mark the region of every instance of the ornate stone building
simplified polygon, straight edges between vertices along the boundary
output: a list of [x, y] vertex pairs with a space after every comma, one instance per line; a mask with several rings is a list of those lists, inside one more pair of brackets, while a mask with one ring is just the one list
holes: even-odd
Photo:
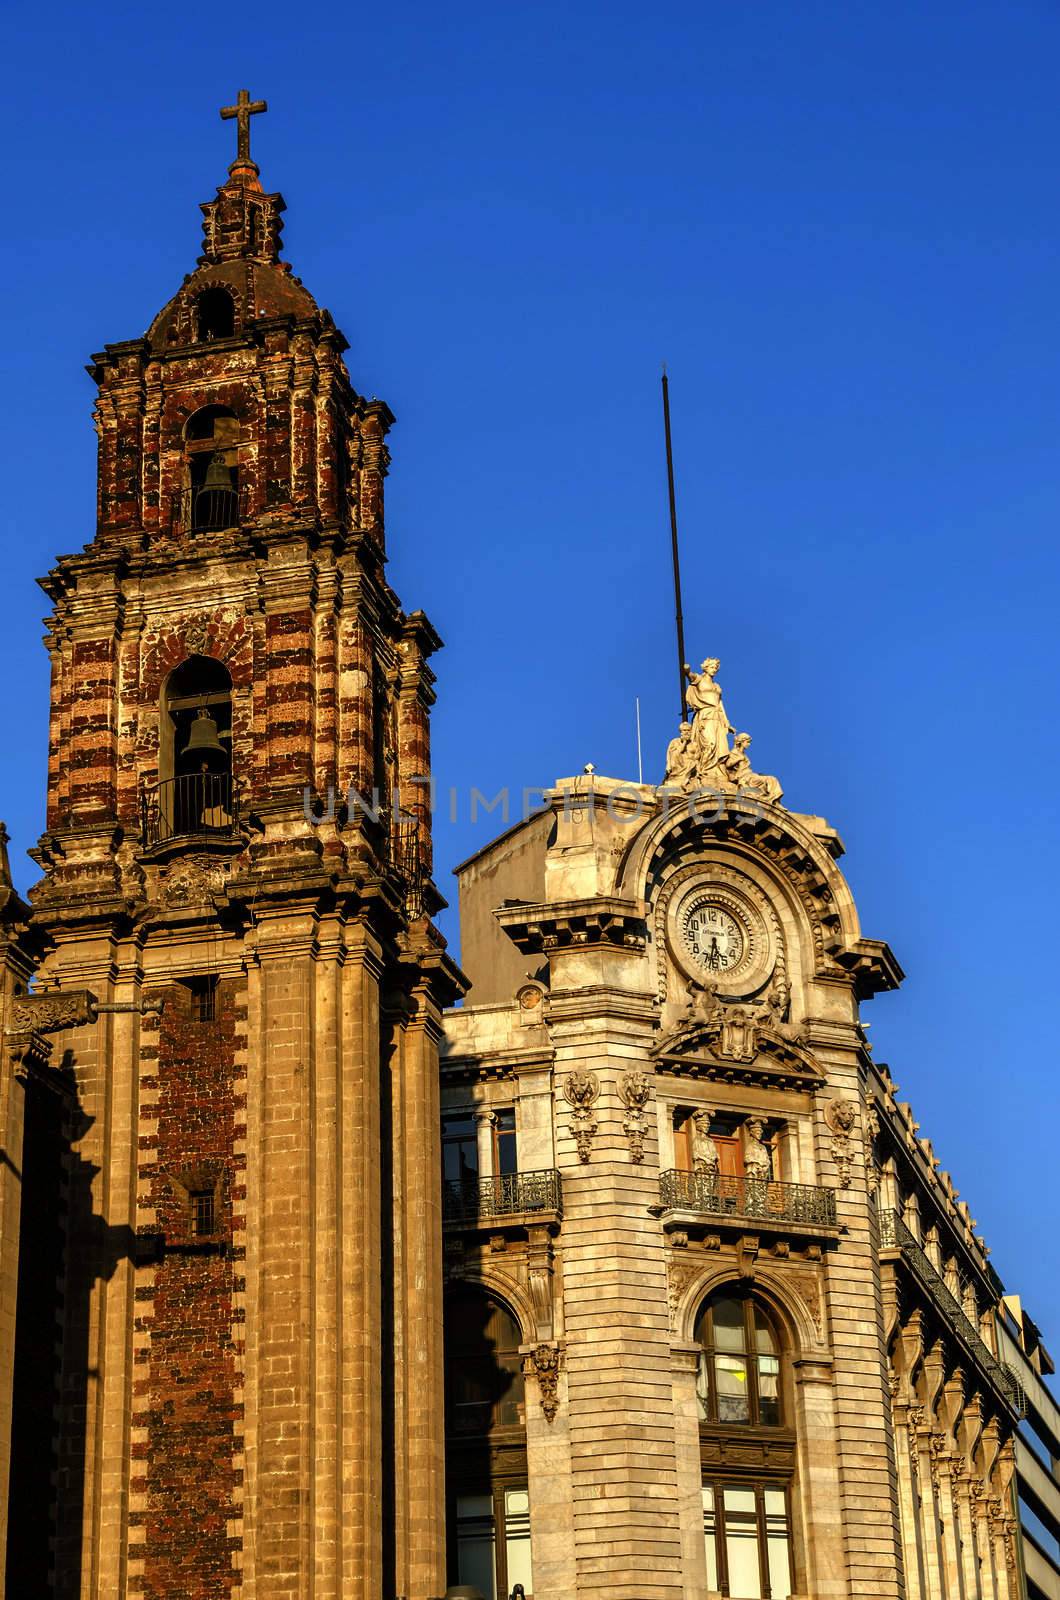
[[500, 1597], [521, 1580], [528, 1596], [622, 1600], [1015, 1600], [1025, 1594], [1013, 1478], [1024, 1391], [997, 1349], [1001, 1286], [968, 1211], [866, 1040], [859, 1005], [903, 976], [886, 945], [862, 935], [832, 826], [784, 808], [779, 783], [752, 771], [745, 733], [732, 738], [712, 659], [688, 679], [689, 717], [670, 746], [664, 787], [623, 784], [587, 773], [558, 783], [544, 808], [458, 868], [468, 1003], [447, 1015], [443, 1068], [449, 1400], [448, 1406], [449, 1571]]
[[146, 333], [96, 355], [99, 491], [96, 536], [47, 576], [52, 687], [47, 821], [29, 905], [15, 893], [0, 835], [0, 1021], [4, 1038], [0, 1181], [0, 1448], [8, 1597], [76, 1600], [425, 1600], [477, 1590], [492, 1600], [1037, 1600], [1016, 1509], [1053, 1511], [1020, 1421], [1027, 1390], [1039, 1439], [1053, 1426], [1041, 1349], [1009, 1306], [968, 1213], [866, 1041], [859, 1004], [902, 977], [886, 945], [862, 936], [831, 826], [785, 808], [779, 782], [756, 773], [724, 710], [715, 660], [689, 676], [688, 709], [659, 788], [584, 775], [557, 783], [544, 808], [459, 869], [466, 983], [435, 928], [428, 791], [433, 629], [422, 612], [405, 613], [386, 580], [383, 499], [390, 411], [351, 386], [341, 333], [279, 256], [282, 198], [264, 191], [249, 149], [250, 96], [240, 92], [238, 157], [205, 213], [203, 255]]

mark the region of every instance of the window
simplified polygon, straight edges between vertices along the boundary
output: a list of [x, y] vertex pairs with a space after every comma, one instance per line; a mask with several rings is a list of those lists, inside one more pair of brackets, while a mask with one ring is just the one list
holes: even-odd
[[788, 1600], [792, 1593], [791, 1534], [787, 1492], [783, 1484], [712, 1482], [702, 1485], [703, 1519], [708, 1588], [734, 1600]]
[[695, 1334], [702, 1351], [698, 1393], [701, 1422], [775, 1427], [781, 1425], [780, 1364], [777, 1340], [771, 1324], [761, 1307], [749, 1296], [739, 1296], [727, 1292], [711, 1297], [700, 1313]]
[[447, 1296], [445, 1311], [446, 1418], [446, 1480], [448, 1499], [448, 1583], [476, 1586], [487, 1600], [508, 1600], [521, 1584], [526, 1600], [532, 1600], [530, 1519], [520, 1327], [508, 1308], [478, 1287], [464, 1286]]
[[518, 1173], [515, 1114], [514, 1107], [495, 1111], [492, 1124], [493, 1142], [493, 1173], [495, 1177], [513, 1175]]
[[458, 1436], [481, 1435], [496, 1429], [525, 1427], [523, 1372], [519, 1348], [522, 1339], [516, 1321], [505, 1308], [478, 1291], [450, 1297], [446, 1315], [446, 1364], [449, 1431]]
[[216, 1232], [215, 1199], [215, 1190], [210, 1188], [192, 1190], [189, 1195], [192, 1234], [197, 1237], [211, 1236]]
[[456, 1582], [477, 1588], [487, 1600], [506, 1600], [520, 1584], [527, 1600], [532, 1600], [529, 1494], [525, 1485], [500, 1487], [492, 1494], [458, 1496], [456, 1503]]
[[196, 299], [196, 327], [197, 339], [201, 342], [230, 337], [234, 334], [235, 310], [232, 296], [221, 286], [213, 286], [204, 290]]
[[446, 1183], [458, 1183], [478, 1177], [477, 1131], [475, 1119], [470, 1112], [443, 1116], [443, 1173]]
[[216, 1017], [216, 1004], [217, 978], [213, 975], [206, 975], [186, 979], [186, 985], [191, 994], [192, 1000], [191, 1012], [193, 1020], [201, 1022], [213, 1022]]

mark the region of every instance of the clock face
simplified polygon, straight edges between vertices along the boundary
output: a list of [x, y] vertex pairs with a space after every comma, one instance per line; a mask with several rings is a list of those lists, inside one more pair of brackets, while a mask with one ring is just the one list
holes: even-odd
[[743, 961], [747, 948], [747, 940], [741, 924], [726, 908], [706, 897], [701, 897], [690, 902], [682, 918], [682, 932], [687, 950], [694, 963], [708, 973], [722, 974], [733, 971]]

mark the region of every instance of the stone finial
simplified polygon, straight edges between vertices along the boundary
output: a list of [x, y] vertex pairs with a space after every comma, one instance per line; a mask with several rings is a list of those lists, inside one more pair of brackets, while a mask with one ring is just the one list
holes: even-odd
[[[777, 778], [754, 773], [747, 751], [752, 737], [745, 732], [736, 732], [725, 711], [720, 687], [715, 678], [720, 666], [718, 658], [707, 658], [697, 674], [686, 664], [688, 718], [681, 722], [678, 733], [668, 746], [664, 786], [677, 788], [683, 792], [704, 788], [745, 795], [774, 804], [781, 799], [783, 791]], [[736, 736], [730, 747], [730, 735]]]

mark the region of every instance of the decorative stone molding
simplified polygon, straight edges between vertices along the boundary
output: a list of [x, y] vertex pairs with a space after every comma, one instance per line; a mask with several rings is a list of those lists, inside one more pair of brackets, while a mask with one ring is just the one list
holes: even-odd
[[168, 907], [183, 906], [210, 902], [214, 896], [222, 892], [226, 882], [226, 873], [215, 864], [190, 857], [174, 863], [166, 874], [161, 891], [161, 902]]
[[572, 1109], [571, 1135], [575, 1141], [580, 1161], [587, 1164], [590, 1158], [592, 1138], [597, 1128], [597, 1122], [591, 1111], [599, 1095], [599, 1081], [593, 1073], [583, 1069], [576, 1069], [569, 1073], [564, 1085], [564, 1095]]
[[853, 1101], [838, 1098], [831, 1101], [825, 1111], [825, 1120], [832, 1133], [831, 1153], [837, 1167], [840, 1188], [850, 1187], [852, 1172], [852, 1161], [851, 1134], [857, 1122], [857, 1108]]
[[619, 1081], [619, 1092], [628, 1112], [623, 1122], [623, 1129], [627, 1136], [631, 1160], [639, 1165], [643, 1160], [645, 1134], [647, 1130], [645, 1110], [651, 1096], [651, 1080], [640, 1070], [633, 1070], [622, 1075]]
[[560, 1349], [554, 1341], [536, 1345], [531, 1354], [532, 1370], [537, 1379], [541, 1408], [547, 1422], [552, 1423], [558, 1411], [558, 1381], [560, 1366]]
[[620, 950], [643, 950], [648, 937], [643, 904], [612, 896], [601, 896], [568, 902], [506, 906], [494, 912], [498, 922], [520, 951], [531, 954], [551, 953], [562, 948], [574, 946], [614, 947]]
[[12, 1008], [12, 1032], [27, 1032], [46, 1033], [93, 1023], [96, 1016], [95, 996], [88, 990], [75, 990], [61, 993], [21, 996], [14, 1000]]

